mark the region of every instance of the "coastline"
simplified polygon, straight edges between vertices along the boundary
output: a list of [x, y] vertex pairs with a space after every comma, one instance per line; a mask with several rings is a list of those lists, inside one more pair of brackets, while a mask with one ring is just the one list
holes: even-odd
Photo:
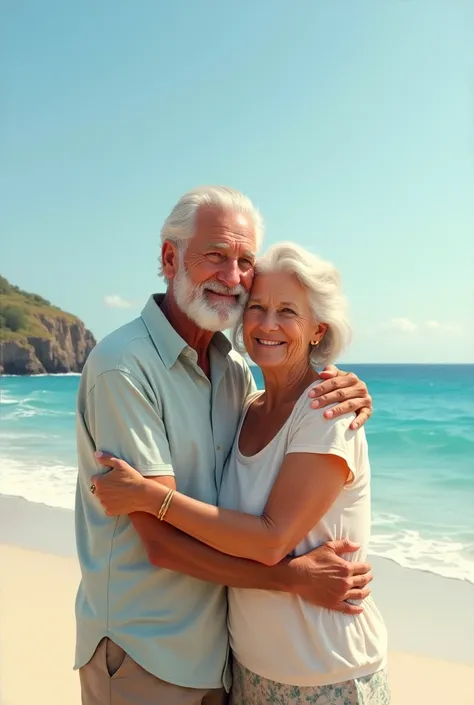
[[[80, 703], [78, 677], [72, 669], [74, 653], [74, 601], [79, 579], [79, 568], [75, 555], [73, 511], [31, 503], [21, 498], [0, 496], [0, 562], [2, 569], [0, 614], [0, 704], [5, 705], [21, 705], [34, 699], [51, 704], [66, 702], [75, 705]], [[374, 573], [373, 594], [387, 624], [389, 635], [389, 665], [393, 694], [393, 705], [439, 705], [451, 702], [461, 705], [474, 705], [474, 585], [466, 581], [444, 578], [430, 573], [404, 568], [389, 560], [371, 556]], [[29, 629], [20, 628], [22, 621]], [[48, 693], [53, 683], [55, 692]]]
[[[369, 549], [373, 555], [394, 560], [400, 565], [474, 583], [474, 526], [471, 519], [474, 494], [471, 457], [474, 450], [473, 419], [474, 367], [451, 366], [450, 371], [437, 365], [378, 365], [354, 368], [373, 390], [377, 412], [367, 426], [372, 472], [372, 536]], [[2, 495], [20, 496], [32, 502], [73, 510], [77, 473], [77, 452], [75, 440], [75, 408], [80, 375], [67, 375], [3, 378], [0, 411], [1, 416], [0, 491]], [[251, 370], [259, 388], [264, 383], [257, 367]], [[438, 409], [442, 407], [446, 413], [440, 419]], [[451, 380], [441, 385], [440, 379]]]

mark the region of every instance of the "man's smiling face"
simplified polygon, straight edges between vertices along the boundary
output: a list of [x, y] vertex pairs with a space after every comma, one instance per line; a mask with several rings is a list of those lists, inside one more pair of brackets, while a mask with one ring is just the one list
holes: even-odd
[[231, 328], [238, 323], [242, 315], [253, 280], [256, 251], [256, 240], [254, 224], [249, 217], [233, 210], [224, 210], [215, 206], [204, 206], [197, 211], [194, 236], [188, 241], [184, 252], [178, 248], [177, 261], [172, 283], [175, 299], [180, 309], [201, 328], [213, 331]]

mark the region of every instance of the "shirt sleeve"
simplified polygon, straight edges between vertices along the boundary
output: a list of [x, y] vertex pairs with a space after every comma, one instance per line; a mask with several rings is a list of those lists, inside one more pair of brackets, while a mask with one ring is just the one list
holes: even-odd
[[102, 373], [97, 378], [87, 397], [84, 413], [84, 422], [91, 437], [96, 450], [107, 451], [124, 460], [145, 476], [173, 476], [174, 472], [172, 467], [170, 449], [164, 425], [159, 401], [145, 385], [129, 373], [117, 369]]
[[364, 429], [352, 430], [349, 427], [355, 417], [353, 413], [334, 419], [326, 419], [323, 415], [323, 410], [316, 410], [311, 408], [308, 403], [302, 411], [297, 415], [290, 431], [288, 440], [287, 453], [309, 453], [335, 455], [343, 458], [346, 462], [352, 475], [352, 479], [358, 475], [358, 455], [357, 444], [361, 439], [365, 440], [365, 434]]

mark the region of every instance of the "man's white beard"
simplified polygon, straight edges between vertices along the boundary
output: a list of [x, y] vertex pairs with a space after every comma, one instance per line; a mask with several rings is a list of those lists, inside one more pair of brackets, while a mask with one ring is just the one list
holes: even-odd
[[[239, 285], [233, 288], [229, 288], [213, 279], [203, 284], [195, 285], [191, 282], [185, 268], [184, 261], [184, 254], [179, 255], [179, 270], [173, 281], [173, 290], [177, 305], [186, 316], [202, 329], [215, 332], [233, 328], [240, 322], [248, 298], [248, 294], [243, 286]], [[223, 302], [211, 302], [207, 300], [205, 294], [206, 290], [222, 294], [238, 296], [237, 303]]]

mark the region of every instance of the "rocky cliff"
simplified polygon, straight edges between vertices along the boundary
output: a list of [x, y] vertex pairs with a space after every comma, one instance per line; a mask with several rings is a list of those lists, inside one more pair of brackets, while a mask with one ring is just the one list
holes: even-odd
[[0, 373], [8, 374], [27, 375], [46, 373], [52, 374], [56, 373], [81, 372], [88, 355], [96, 344], [92, 334], [78, 318], [54, 306], [38, 295], [25, 292], [10, 284], [0, 276]]

